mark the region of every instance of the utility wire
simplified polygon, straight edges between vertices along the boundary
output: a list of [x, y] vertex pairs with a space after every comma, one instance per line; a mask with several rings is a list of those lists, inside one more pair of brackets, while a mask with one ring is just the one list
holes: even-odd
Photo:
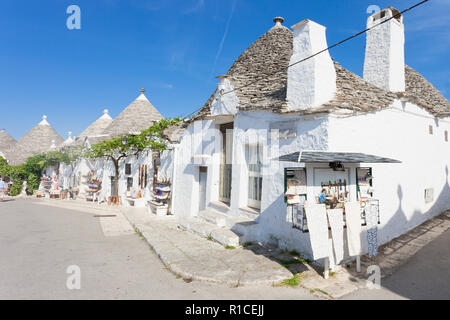
[[[322, 53], [340, 45], [367, 32], [395, 18], [399, 17], [403, 14], [429, 1], [430, 0], [424, 0], [412, 6], [373, 26], [357, 33], [328, 47], [316, 53], [301, 60], [295, 62], [282, 69], [270, 74], [263, 74], [263, 76], [247, 84], [237, 88], [228, 91], [221, 94], [221, 96], [231, 93], [237, 90], [240, 90], [247, 87], [252, 85], [262, 80], [267, 76], [271, 76], [281, 72], [284, 72], [291, 67], [308, 60]], [[186, 119], [201, 110], [203, 106], [196, 110], [182, 119]]]

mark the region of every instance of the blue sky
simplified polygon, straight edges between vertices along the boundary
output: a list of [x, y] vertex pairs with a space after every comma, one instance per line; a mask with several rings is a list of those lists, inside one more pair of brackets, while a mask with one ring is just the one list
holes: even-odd
[[[184, 115], [202, 106], [217, 85], [216, 76], [225, 73], [242, 51], [273, 26], [272, 17], [283, 16], [288, 27], [306, 18], [313, 20], [327, 27], [327, 37], [329, 45], [365, 28], [368, 7], [374, 4], [382, 8], [392, 5], [401, 11], [420, 0], [345, 0], [340, 1], [310, 0], [72, 0], [42, 0], [38, 1], [2, 0], [0, 6], [0, 128], [4, 128], [17, 139], [38, 123], [44, 113], [56, 130], [65, 138], [68, 130], [77, 135], [101, 115], [104, 108], [108, 108], [113, 118], [138, 96], [140, 87], [146, 88], [148, 98], [165, 117]], [[433, 0], [405, 15], [406, 47], [406, 62], [433, 83], [446, 97], [450, 97], [450, 66], [448, 61], [450, 42], [450, 0]], [[363, 66], [365, 35], [331, 50], [331, 55], [346, 68], [361, 75]], [[68, 30], [66, 26], [67, 6], [75, 4], [81, 8], [81, 30]]]

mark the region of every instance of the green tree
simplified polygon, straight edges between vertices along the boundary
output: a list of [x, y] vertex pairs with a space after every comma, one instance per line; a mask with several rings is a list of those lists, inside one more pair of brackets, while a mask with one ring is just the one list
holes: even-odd
[[147, 129], [142, 130], [140, 134], [136, 135], [124, 135], [92, 145], [84, 154], [86, 158], [95, 159], [103, 158], [111, 160], [115, 169], [115, 174], [114, 187], [112, 191], [113, 196], [118, 196], [119, 170], [121, 161], [131, 156], [136, 156], [141, 152], [147, 149], [158, 150], [162, 150], [166, 149], [167, 141], [164, 136], [164, 131], [170, 127], [175, 125], [183, 120], [179, 118], [174, 118], [172, 119], [163, 119], [155, 123]]

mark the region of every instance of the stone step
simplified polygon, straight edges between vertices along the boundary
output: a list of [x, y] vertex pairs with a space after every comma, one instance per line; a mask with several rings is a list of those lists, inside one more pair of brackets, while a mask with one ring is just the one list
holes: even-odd
[[225, 246], [230, 246], [235, 247], [239, 246], [240, 240], [240, 235], [230, 230], [225, 227], [220, 227], [199, 217], [187, 217], [179, 219], [179, 227], [185, 230], [196, 234], [203, 237], [217, 242]]
[[226, 227], [232, 231], [240, 235], [244, 242], [252, 242], [257, 240], [257, 222], [245, 216], [233, 216], [227, 215], [210, 208], [200, 212], [199, 213], [198, 217], [206, 221], [216, 225], [220, 227]]
[[223, 227], [227, 225], [227, 217], [224, 215], [218, 212], [216, 212], [212, 210], [204, 210], [198, 213], [198, 217], [203, 219], [207, 221], [220, 227]]

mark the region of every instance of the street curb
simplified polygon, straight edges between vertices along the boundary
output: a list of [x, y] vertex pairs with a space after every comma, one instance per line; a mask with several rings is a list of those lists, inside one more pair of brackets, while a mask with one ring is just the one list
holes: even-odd
[[[272, 285], [278, 282], [276, 281], [255, 281], [249, 282], [249, 281], [242, 283], [238, 280], [238, 281], [231, 280], [227, 281], [219, 280], [210, 277], [198, 276], [192, 273], [186, 271], [175, 265], [172, 265], [174, 259], [169, 259], [164, 253], [162, 249], [151, 240], [151, 236], [145, 231], [145, 227], [140, 224], [135, 222], [127, 213], [127, 209], [123, 208], [119, 209], [136, 231], [138, 233], [142, 236], [147, 243], [151, 249], [157, 256], [168, 270], [172, 273], [178, 277], [182, 278], [185, 282], [195, 281], [219, 284], [224, 284], [230, 286], [244, 286], [267, 285]], [[170, 242], [164, 239], [158, 239], [159, 242], [163, 242], [172, 246]], [[282, 278], [280, 282], [283, 280]]]

